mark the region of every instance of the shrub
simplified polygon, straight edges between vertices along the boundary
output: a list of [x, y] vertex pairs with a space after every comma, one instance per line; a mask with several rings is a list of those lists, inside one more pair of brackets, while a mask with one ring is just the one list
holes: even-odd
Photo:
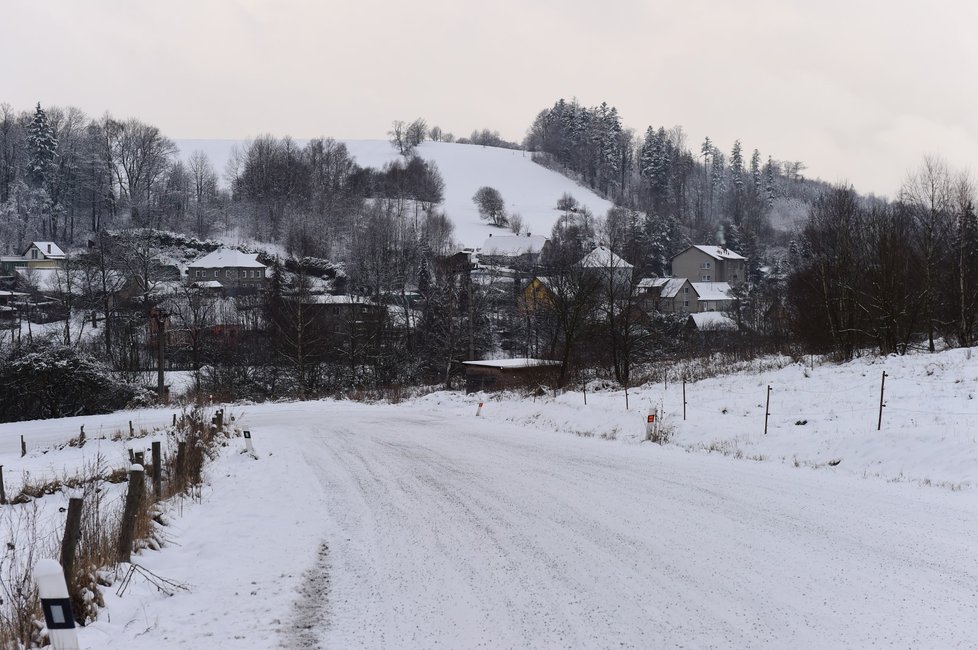
[[0, 403], [0, 422], [64, 417], [83, 414], [104, 413], [123, 408], [138, 399], [143, 400], [143, 391], [120, 381], [113, 376], [107, 367], [90, 356], [68, 347], [50, 342], [37, 342], [14, 352], [12, 356], [0, 363], [0, 383], [4, 396]]

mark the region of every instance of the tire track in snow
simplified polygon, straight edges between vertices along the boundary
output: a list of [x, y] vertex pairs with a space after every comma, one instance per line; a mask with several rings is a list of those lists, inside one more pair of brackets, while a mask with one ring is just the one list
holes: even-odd
[[291, 625], [281, 645], [283, 649], [292, 650], [299, 648], [314, 650], [325, 648], [321, 641], [322, 631], [330, 626], [330, 578], [331, 570], [330, 551], [327, 543], [323, 542], [318, 549], [314, 563], [304, 574], [302, 582], [297, 591], [297, 597], [292, 606]]

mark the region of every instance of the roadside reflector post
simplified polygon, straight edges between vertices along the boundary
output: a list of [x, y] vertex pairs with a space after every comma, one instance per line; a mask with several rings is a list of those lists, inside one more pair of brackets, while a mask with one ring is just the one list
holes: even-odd
[[655, 408], [650, 407], [647, 415], [646, 426], [646, 435], [645, 440], [650, 441], [652, 440], [656, 425], [656, 417], [657, 413]]
[[481, 412], [484, 404], [481, 400], [478, 404], [478, 406], [476, 414], [477, 417], [481, 416]]
[[79, 650], [79, 645], [69, 595], [62, 567], [55, 559], [40, 559], [34, 567], [34, 576], [37, 583], [49, 639], [54, 650]]
[[243, 433], [246, 449], [244, 450], [255, 458], [256, 456], [254, 449], [250, 430], [244, 430]]

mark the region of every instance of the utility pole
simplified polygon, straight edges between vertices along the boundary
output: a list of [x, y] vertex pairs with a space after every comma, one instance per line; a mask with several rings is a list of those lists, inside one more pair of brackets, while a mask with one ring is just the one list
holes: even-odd
[[468, 357], [470, 361], [475, 359], [474, 333], [473, 312], [473, 304], [472, 271], [475, 265], [470, 265], [469, 271], [467, 277], [467, 286], [468, 298], [467, 302], [468, 312]]
[[170, 314], [158, 307], [153, 309], [152, 315], [155, 320], [157, 328], [157, 360], [158, 370], [157, 384], [158, 396], [161, 403], [164, 402], [165, 396], [164, 366], [165, 348], [165, 327], [166, 319]]

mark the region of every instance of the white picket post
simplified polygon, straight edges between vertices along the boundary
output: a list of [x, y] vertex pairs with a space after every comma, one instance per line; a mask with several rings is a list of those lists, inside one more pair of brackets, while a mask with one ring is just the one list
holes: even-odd
[[38, 586], [43, 611], [51, 645], [54, 650], [80, 650], [66, 582], [61, 565], [54, 559], [40, 559], [34, 567], [34, 576]]

